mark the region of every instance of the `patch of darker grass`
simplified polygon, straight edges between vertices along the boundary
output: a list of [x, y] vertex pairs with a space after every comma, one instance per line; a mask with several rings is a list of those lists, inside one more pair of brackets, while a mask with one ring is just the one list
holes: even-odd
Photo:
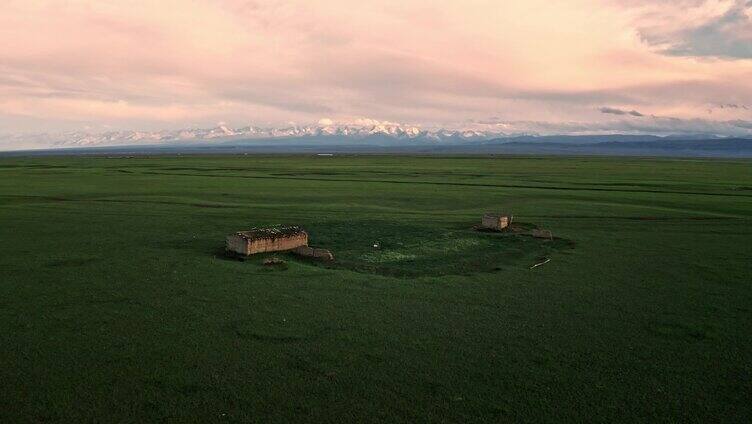
[[96, 262], [100, 259], [96, 258], [69, 258], [67, 259], [62, 259], [50, 261], [45, 264], [48, 267], [77, 267], [86, 265], [92, 263]]
[[234, 338], [255, 341], [270, 344], [282, 344], [303, 342], [311, 339], [310, 335], [305, 333], [301, 334], [300, 330], [296, 330], [283, 325], [268, 322], [264, 323], [260, 323], [248, 320], [237, 320], [230, 321], [223, 325], [224, 330]]
[[95, 199], [92, 201], [107, 203], [139, 204], [168, 205], [185, 206], [201, 208], [226, 209], [239, 208], [239, 206], [235, 205], [212, 203], [181, 202], [177, 201], [159, 200], [124, 199]]
[[712, 338], [710, 334], [705, 330], [678, 323], [670, 322], [659, 322], [649, 326], [648, 331], [654, 335], [667, 340], [681, 340], [691, 342], [697, 342]]
[[489, 233], [476, 231], [470, 225], [458, 223], [444, 228], [417, 223], [400, 223], [380, 221], [367, 222], [332, 222], [311, 225], [308, 231], [317, 244], [333, 251], [336, 260], [331, 263], [307, 262], [317, 266], [398, 277], [411, 277], [453, 275], [469, 275], [486, 272], [493, 272], [516, 266], [526, 266], [530, 258], [549, 255], [555, 251], [573, 248], [570, 243], [563, 239], [546, 240], [533, 238], [526, 233], [534, 224], [517, 224], [517, 231], [493, 232]]
[[307, 339], [305, 337], [293, 336], [279, 336], [257, 333], [250, 333], [244, 334], [237, 331], [237, 335], [242, 338], [258, 341], [270, 343], [292, 343], [304, 341]]

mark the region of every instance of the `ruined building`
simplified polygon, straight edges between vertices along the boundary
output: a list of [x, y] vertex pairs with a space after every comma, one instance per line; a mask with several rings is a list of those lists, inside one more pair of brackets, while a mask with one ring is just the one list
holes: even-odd
[[246, 231], [238, 232], [228, 236], [226, 239], [226, 249], [230, 252], [241, 255], [248, 256], [256, 253], [291, 250], [299, 247], [308, 245], [308, 234], [301, 228], [297, 226], [281, 226], [270, 228], [256, 228]]
[[512, 222], [512, 214], [494, 213], [487, 213], [483, 215], [481, 224], [483, 228], [492, 230], [496, 230], [500, 231], [508, 227]]

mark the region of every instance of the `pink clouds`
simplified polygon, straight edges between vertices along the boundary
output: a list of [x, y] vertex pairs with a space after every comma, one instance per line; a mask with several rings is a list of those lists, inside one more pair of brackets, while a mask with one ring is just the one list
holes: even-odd
[[[735, 58], [665, 54], [666, 46], [691, 44], [691, 30], [716, 21], [735, 7], [741, 12], [730, 28], [742, 38], [750, 28], [743, 19], [750, 10], [738, 1], [641, 2], [580, 0], [554, 2], [539, 0], [388, 1], [176, 0], [150, 1], [8, 0], [0, 13], [0, 132], [65, 129], [85, 125], [127, 128], [176, 128], [224, 120], [237, 125], [248, 123], [315, 122], [324, 116], [340, 119], [366, 116], [386, 120], [432, 125], [498, 116], [510, 121], [609, 123], [599, 109], [608, 107], [687, 119], [752, 119], [747, 109], [722, 109], [708, 116], [708, 105], [729, 103], [752, 104], [752, 61]], [[703, 39], [702, 52], [714, 47]]]

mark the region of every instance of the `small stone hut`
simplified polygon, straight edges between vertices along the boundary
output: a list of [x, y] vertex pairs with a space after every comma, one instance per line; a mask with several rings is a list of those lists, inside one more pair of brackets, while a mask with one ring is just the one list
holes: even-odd
[[487, 213], [483, 215], [481, 223], [483, 228], [487, 229], [498, 230], [502, 230], [508, 227], [512, 222], [512, 215], [504, 213]]
[[282, 226], [270, 228], [255, 228], [247, 231], [243, 231], [227, 236], [226, 241], [226, 247], [227, 251], [237, 254], [246, 256], [258, 253], [267, 252], [292, 250], [299, 247], [308, 245], [308, 234], [301, 228], [297, 226]]

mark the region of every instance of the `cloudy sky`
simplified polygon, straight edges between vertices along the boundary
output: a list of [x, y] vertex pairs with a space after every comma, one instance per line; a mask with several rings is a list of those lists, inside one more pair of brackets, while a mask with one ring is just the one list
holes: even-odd
[[116, 129], [169, 129], [212, 126], [221, 121], [234, 126], [304, 124], [325, 118], [341, 122], [367, 118], [425, 126], [479, 126], [546, 133], [626, 132], [705, 132], [732, 135], [752, 135], [752, 0], [378, 0], [3, 0], [0, 10], [0, 133]]

